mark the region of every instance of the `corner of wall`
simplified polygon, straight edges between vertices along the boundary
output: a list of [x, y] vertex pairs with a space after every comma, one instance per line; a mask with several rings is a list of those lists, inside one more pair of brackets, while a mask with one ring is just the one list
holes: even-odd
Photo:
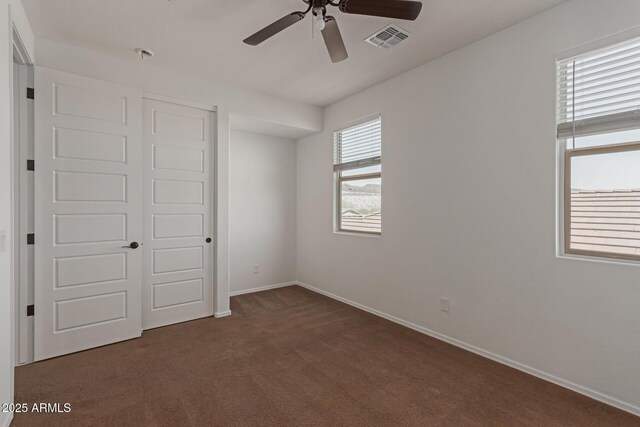
[[14, 25], [26, 50], [30, 60], [35, 63], [35, 36], [32, 27], [22, 4], [21, 0], [8, 0], [11, 7], [11, 18]]
[[293, 276], [294, 282], [297, 282], [299, 278], [298, 277], [298, 187], [299, 178], [298, 171], [298, 149], [299, 139], [295, 140], [294, 147], [295, 162], [294, 163], [295, 187], [294, 198], [295, 196], [294, 211], [295, 209], [294, 216], [295, 220], [294, 229], [295, 234], [294, 245], [294, 251], [295, 255], [294, 260], [294, 272]]
[[229, 311], [230, 273], [229, 254], [230, 250], [229, 233], [229, 176], [230, 154], [230, 139], [229, 112], [226, 108], [218, 107], [216, 122], [217, 129], [216, 146], [216, 164], [215, 168], [217, 197], [216, 214], [216, 225], [215, 229], [217, 265], [216, 278], [216, 295], [214, 312], [221, 313]]

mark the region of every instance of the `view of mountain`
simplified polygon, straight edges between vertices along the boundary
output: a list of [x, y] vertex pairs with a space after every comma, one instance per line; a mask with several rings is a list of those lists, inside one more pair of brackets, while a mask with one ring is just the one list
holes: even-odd
[[347, 182], [343, 182], [342, 187], [342, 211], [344, 212], [349, 210], [357, 212], [363, 215], [372, 215], [370, 214], [381, 212], [381, 185], [371, 183], [361, 186], [352, 185]]

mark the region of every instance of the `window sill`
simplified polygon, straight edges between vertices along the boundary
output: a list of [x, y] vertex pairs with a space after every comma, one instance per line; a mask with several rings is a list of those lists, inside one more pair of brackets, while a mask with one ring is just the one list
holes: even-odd
[[611, 258], [592, 256], [573, 254], [560, 253], [556, 255], [556, 259], [560, 259], [574, 261], [584, 261], [588, 262], [608, 264], [615, 265], [620, 265], [640, 267], [640, 263], [639, 261]]
[[352, 236], [370, 238], [379, 239], [383, 236], [381, 234], [365, 233], [352, 232], [344, 231], [334, 231], [333, 234], [336, 235]]

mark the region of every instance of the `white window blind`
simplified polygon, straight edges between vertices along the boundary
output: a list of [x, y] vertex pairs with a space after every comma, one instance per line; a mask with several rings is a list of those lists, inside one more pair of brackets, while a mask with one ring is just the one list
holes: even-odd
[[564, 139], [640, 128], [640, 38], [637, 38], [559, 62], [559, 96], [558, 139]]
[[382, 164], [381, 163], [381, 117], [334, 132], [334, 144], [335, 148], [334, 167], [335, 172]]

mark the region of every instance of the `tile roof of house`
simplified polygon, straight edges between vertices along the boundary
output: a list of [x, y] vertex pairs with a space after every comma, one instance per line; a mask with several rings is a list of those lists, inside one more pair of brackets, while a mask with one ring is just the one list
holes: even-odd
[[[571, 249], [592, 251], [609, 252], [619, 254], [640, 256], [640, 189], [628, 190], [573, 190], [571, 196]], [[342, 228], [346, 230], [366, 232], [379, 232], [381, 225], [381, 213], [365, 216], [349, 209], [342, 214]]]
[[364, 216], [352, 210], [343, 211], [341, 223], [342, 229], [348, 231], [366, 232], [373, 233], [379, 233], [381, 229], [381, 212], [366, 216]]
[[[626, 255], [640, 255], [640, 188], [629, 190], [573, 190], [571, 196], [571, 249], [592, 251], [609, 252]], [[342, 229], [351, 231], [372, 232], [379, 232], [381, 225], [381, 213], [365, 216], [349, 209], [342, 214]]]
[[571, 197], [571, 248], [581, 250], [610, 252], [627, 255], [640, 255], [640, 189], [599, 191], [590, 190], [572, 190]]

